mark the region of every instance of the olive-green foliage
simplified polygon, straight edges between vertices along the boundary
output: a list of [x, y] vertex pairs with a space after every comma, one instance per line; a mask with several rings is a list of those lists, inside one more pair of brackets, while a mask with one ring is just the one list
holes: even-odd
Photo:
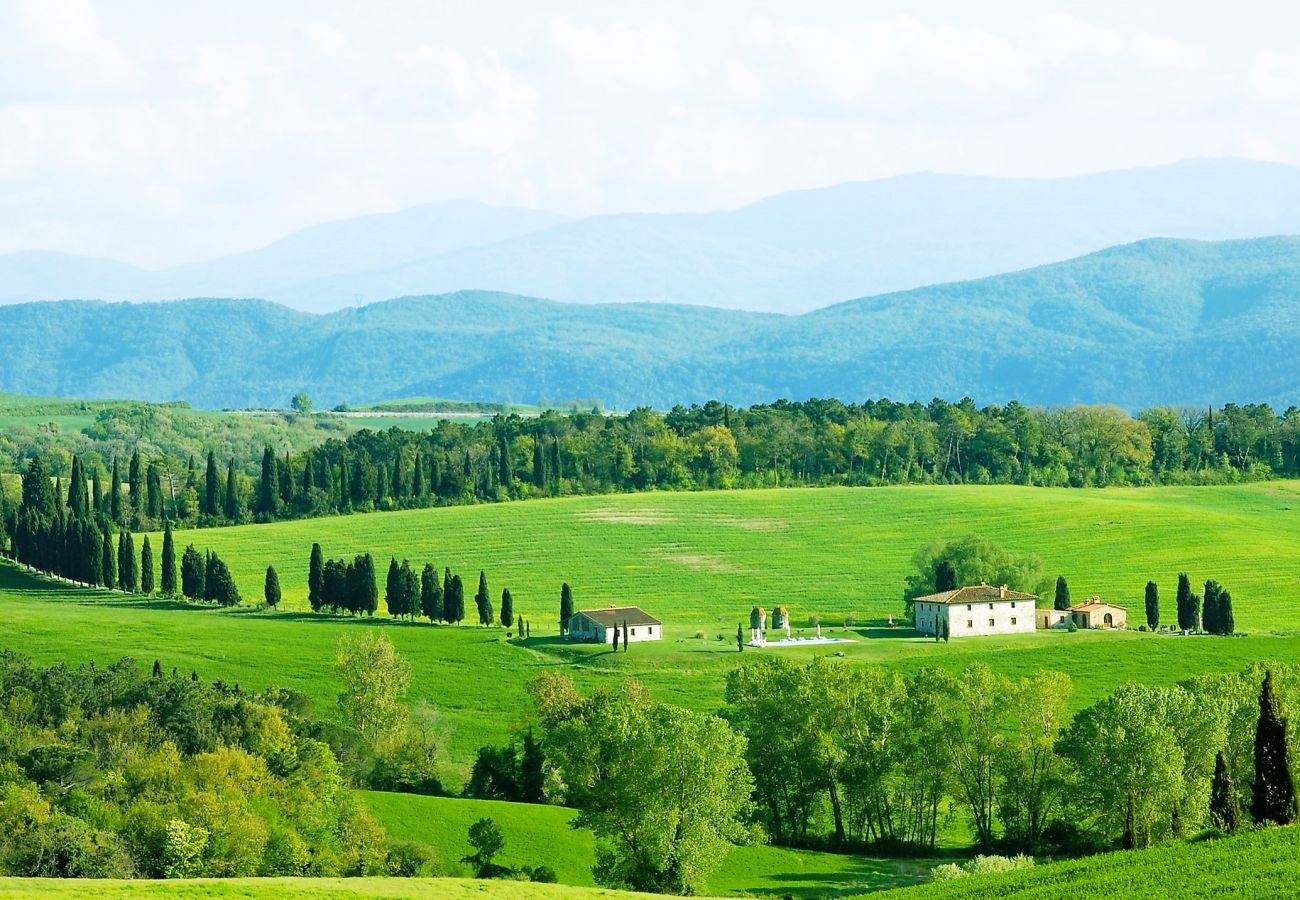
[[[913, 558], [914, 572], [908, 575], [904, 584], [905, 616], [911, 619], [913, 598], [935, 593], [937, 573], [944, 562], [947, 570], [952, 572], [958, 586], [982, 583], [1008, 586], [1013, 590], [1039, 595], [1045, 594], [1050, 582], [1039, 555], [1016, 555], [979, 534], [969, 534], [957, 540], [933, 540], [918, 551]], [[1057, 595], [1059, 600], [1064, 581], [1063, 576], [1058, 580]], [[1069, 595], [1067, 587], [1063, 596], [1068, 601]]]
[[0, 717], [5, 749], [0, 775], [0, 871], [12, 875], [56, 877], [172, 877], [380, 873], [385, 871], [387, 849], [383, 831], [348, 790], [330, 747], [305, 735], [302, 721], [267, 699], [175, 674], [148, 676], [127, 658], [108, 667], [39, 667], [7, 650], [0, 654]]

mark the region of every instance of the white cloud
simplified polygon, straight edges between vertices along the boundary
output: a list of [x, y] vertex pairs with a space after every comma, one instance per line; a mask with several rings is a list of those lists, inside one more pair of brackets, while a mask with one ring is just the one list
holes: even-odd
[[676, 35], [672, 28], [662, 23], [650, 23], [640, 27], [630, 27], [620, 22], [606, 28], [575, 25], [563, 20], [552, 23], [550, 30], [551, 40], [563, 55], [585, 74], [614, 79], [634, 85], [668, 87], [681, 84], [685, 76], [677, 47]]

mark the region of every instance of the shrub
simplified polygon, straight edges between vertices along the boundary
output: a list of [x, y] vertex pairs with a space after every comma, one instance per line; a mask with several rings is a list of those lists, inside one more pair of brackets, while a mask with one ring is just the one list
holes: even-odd
[[1147, 626], [1144, 624], [1140, 624], [1137, 630], [1144, 633], [1147, 631]]
[[936, 881], [943, 881], [973, 875], [995, 874], [1030, 868], [1035, 864], [1033, 858], [1025, 855], [1010, 857], [992, 855], [976, 857], [963, 865], [949, 863], [938, 866], [931, 870], [931, 878]]
[[1071, 619], [1068, 624], [1068, 628], [1067, 629], [1069, 633], [1074, 633], [1079, 630], [1077, 625], [1073, 619]]
[[857, 623], [856, 617], [851, 614], [844, 616], [844, 627], [849, 628], [854, 627]]
[[542, 883], [557, 883], [558, 879], [557, 873], [551, 867], [544, 865], [540, 865], [536, 867], [529, 867], [525, 866], [521, 871], [533, 882]]
[[700, 630], [695, 633], [695, 638], [700, 640], [704, 640], [707, 638], [706, 631]]
[[388, 847], [387, 866], [389, 874], [396, 877], [437, 876], [437, 859], [433, 850], [425, 845], [411, 841], [395, 841]]
[[816, 628], [820, 623], [820, 617], [817, 615], [811, 615], [808, 621], [809, 627]]

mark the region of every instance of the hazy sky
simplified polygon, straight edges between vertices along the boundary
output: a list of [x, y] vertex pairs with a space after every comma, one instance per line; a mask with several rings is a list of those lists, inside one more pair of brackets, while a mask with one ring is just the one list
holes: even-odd
[[0, 252], [39, 248], [111, 256], [152, 267], [250, 248], [313, 222], [449, 199], [540, 207], [571, 213], [704, 209], [738, 205], [778, 191], [925, 170], [1016, 176], [1057, 175], [1226, 155], [1300, 163], [1300, 3], [1184, 0], [1053, 2], [716, 2], [381, 2], [0, 0]]

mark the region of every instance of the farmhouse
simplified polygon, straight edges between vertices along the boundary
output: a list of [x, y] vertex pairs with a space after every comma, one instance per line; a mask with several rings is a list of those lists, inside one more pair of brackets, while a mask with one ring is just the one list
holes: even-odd
[[1030, 632], [1035, 630], [1035, 614], [1037, 596], [1010, 590], [1007, 585], [993, 586], [982, 584], [916, 598], [914, 602], [914, 620], [916, 630], [924, 634], [942, 634], [945, 625], [951, 638], [968, 636]]
[[1086, 629], [1118, 629], [1127, 627], [1127, 609], [1101, 601], [1098, 595], [1087, 601], [1073, 606], [1065, 610], [1041, 609], [1037, 611], [1038, 627], [1043, 629], [1068, 628], [1072, 621], [1077, 628]]
[[568, 622], [568, 632], [570, 639], [602, 643], [613, 643], [616, 627], [621, 633], [621, 640], [625, 642], [653, 641], [662, 639], [662, 623], [636, 606], [621, 607], [611, 606], [606, 608], [582, 610], [571, 616]]

